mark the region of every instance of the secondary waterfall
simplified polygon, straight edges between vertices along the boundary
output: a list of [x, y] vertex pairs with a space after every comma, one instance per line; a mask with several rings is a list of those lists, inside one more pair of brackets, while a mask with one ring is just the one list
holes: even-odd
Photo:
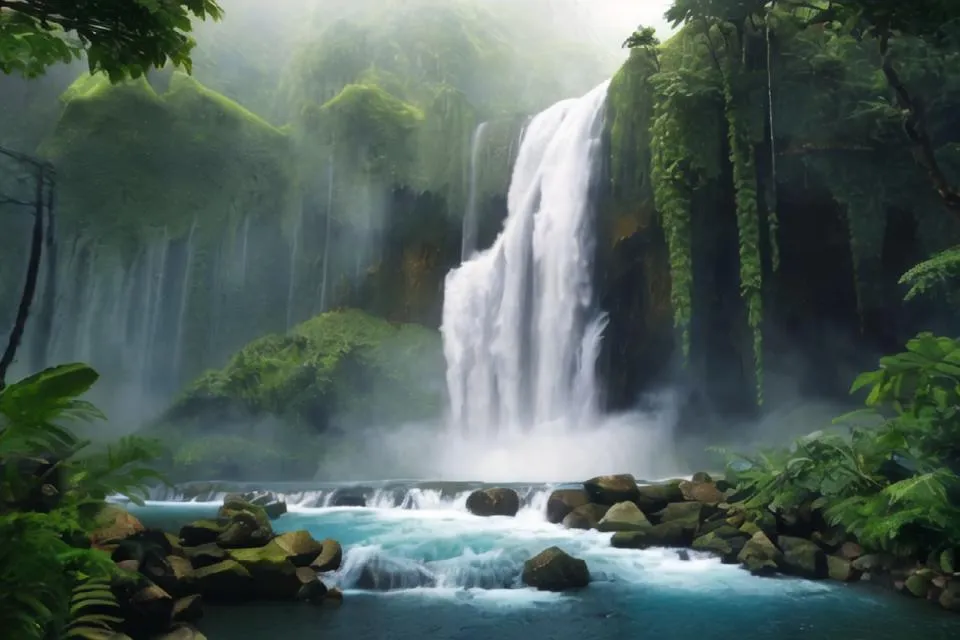
[[560, 428], [580, 421], [596, 412], [595, 362], [606, 318], [596, 307], [591, 283], [594, 239], [590, 199], [594, 162], [600, 141], [603, 110], [609, 82], [605, 82], [580, 99], [561, 101], [534, 117], [525, 131], [513, 172], [508, 197], [508, 213], [503, 230], [492, 247], [454, 269], [446, 278], [442, 326], [453, 427], [470, 435]]

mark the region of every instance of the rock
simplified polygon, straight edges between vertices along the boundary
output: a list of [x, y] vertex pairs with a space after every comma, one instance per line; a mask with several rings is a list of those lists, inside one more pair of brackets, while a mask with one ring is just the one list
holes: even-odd
[[185, 558], [171, 555], [166, 557], [161, 572], [152, 567], [152, 571], [145, 572], [156, 584], [175, 597], [191, 595], [193, 591], [190, 581], [194, 570], [190, 561]]
[[685, 502], [681, 503], [670, 503], [662, 510], [653, 515], [662, 524], [674, 524], [682, 527], [686, 533], [686, 537], [691, 541], [700, 531], [700, 527], [707, 513], [706, 508], [701, 503], [693, 502]]
[[323, 552], [323, 543], [315, 540], [309, 532], [304, 530], [282, 533], [269, 542], [278, 546], [287, 554], [287, 558], [297, 567], [307, 567]]
[[474, 515], [485, 517], [496, 516], [505, 516], [512, 517], [516, 515], [520, 507], [520, 497], [513, 489], [505, 488], [491, 488], [487, 489], [476, 490], [469, 495], [466, 504], [467, 509]]
[[[744, 547], [747, 539], [739, 530], [725, 525], [726, 529], [722, 528], [705, 534], [693, 540], [692, 547], [695, 550], [708, 552], [718, 555], [724, 564], [733, 564], [737, 562], [738, 555]], [[724, 535], [733, 530], [734, 535]]]
[[611, 539], [611, 545], [616, 548], [643, 549], [654, 547], [661, 547], [672, 548], [689, 546], [692, 541], [693, 533], [680, 522], [665, 522], [640, 531], [622, 532], [615, 533]]
[[597, 530], [605, 532], [628, 531], [640, 530], [652, 527], [651, 523], [635, 503], [631, 502], [621, 502], [609, 508], [597, 525]]
[[708, 505], [716, 505], [724, 501], [726, 497], [717, 487], [715, 483], [711, 482], [683, 481], [679, 483], [679, 488], [685, 500], [689, 501], [693, 501]]
[[371, 591], [383, 591], [409, 589], [425, 587], [431, 588], [436, 586], [436, 577], [423, 566], [413, 561], [406, 561], [379, 555], [374, 555], [365, 560], [354, 585], [355, 588]]
[[811, 537], [815, 530], [813, 519], [813, 511], [809, 505], [801, 505], [800, 507], [784, 511], [778, 512], [776, 515], [778, 522], [778, 530], [789, 537], [793, 537], [807, 539]]
[[865, 572], [873, 572], [887, 570], [890, 566], [889, 560], [878, 554], [869, 554], [856, 558], [853, 562], [853, 566], [858, 570]]
[[270, 541], [273, 535], [272, 530], [269, 525], [265, 527], [258, 519], [248, 512], [237, 512], [231, 518], [225, 529], [218, 535], [216, 542], [220, 546], [227, 549], [238, 549], [262, 547]]
[[230, 494], [225, 498], [225, 502], [229, 499], [235, 499], [247, 502], [253, 505], [262, 507], [269, 519], [273, 520], [287, 513], [287, 503], [275, 493], [268, 491], [252, 491], [240, 494]]
[[554, 546], [547, 549], [525, 562], [522, 574], [523, 583], [542, 591], [562, 591], [586, 587], [590, 581], [590, 575], [586, 562], [571, 556], [558, 547]]
[[928, 592], [932, 584], [931, 576], [921, 573], [915, 573], [907, 577], [903, 584], [906, 591], [915, 597], [920, 598], [926, 598]]
[[672, 482], [643, 485], [639, 485], [637, 490], [638, 492], [637, 504], [644, 513], [648, 515], [661, 510], [671, 503], [679, 503], [683, 501], [683, 495], [679, 488], [680, 481], [670, 481]]
[[174, 600], [169, 594], [158, 586], [149, 583], [135, 591], [130, 597], [117, 597], [120, 605], [119, 617], [123, 619], [122, 630], [135, 638], [146, 637], [165, 631], [169, 627], [174, 607]]
[[93, 547], [100, 548], [117, 543], [145, 530], [143, 524], [134, 516], [118, 505], [108, 504], [101, 509], [94, 522], [94, 530], [89, 536], [90, 543]]
[[271, 529], [270, 519], [263, 507], [237, 497], [228, 495], [225, 499], [223, 504], [218, 511], [218, 519], [228, 520], [232, 520], [241, 514], [248, 514], [253, 517], [256, 522], [259, 526], [267, 529]]
[[321, 542], [322, 549], [319, 555], [311, 562], [310, 567], [317, 572], [337, 571], [341, 566], [343, 554], [341, 545], [335, 540], [330, 539], [326, 539]]
[[860, 579], [862, 572], [854, 568], [852, 561], [841, 556], [830, 555], [826, 557], [827, 563], [827, 573], [829, 578], [836, 581], [845, 582], [853, 582]]
[[301, 583], [301, 586], [296, 595], [297, 600], [307, 602], [314, 604], [320, 604], [322, 600], [326, 597], [327, 589], [326, 585], [318, 579], [316, 573], [308, 567], [302, 567], [297, 570], [297, 576]]
[[225, 603], [232, 603], [250, 599], [253, 594], [254, 581], [250, 572], [240, 563], [232, 559], [227, 560], [195, 570], [191, 578], [191, 582], [195, 588], [203, 597], [205, 601]]
[[191, 623], [199, 621], [203, 617], [202, 599], [200, 595], [194, 594], [176, 600], [173, 607], [171, 618], [174, 623], [178, 622]]
[[844, 542], [837, 551], [838, 556], [847, 560], [851, 561], [855, 560], [863, 555], [863, 550], [861, 546], [854, 542]]
[[713, 483], [713, 478], [706, 472], [701, 471], [693, 474], [691, 481], [695, 483]]
[[948, 574], [952, 574], [960, 571], [960, 564], [958, 564], [955, 550], [951, 548], [943, 551], [940, 555], [939, 560], [939, 570], [943, 573]]
[[940, 606], [951, 611], [960, 612], [960, 580], [955, 578], [949, 581], [944, 588], [938, 599]]
[[763, 531], [758, 531], [745, 543], [737, 558], [742, 566], [755, 575], [768, 575], [777, 571], [783, 560], [783, 554]]
[[164, 532], [164, 536], [170, 546], [170, 555], [174, 555], [184, 557], [183, 547], [180, 541], [179, 537], [169, 533]]
[[151, 640], [207, 640], [207, 637], [198, 630], [192, 626], [187, 624], [176, 624], [168, 631], [159, 635], [154, 636]]
[[358, 494], [351, 494], [341, 493], [337, 492], [330, 501], [330, 506], [335, 507], [366, 507], [366, 499], [364, 495]]
[[778, 545], [783, 553], [783, 561], [781, 567], [784, 571], [803, 578], [812, 579], [821, 579], [827, 577], [828, 573], [826, 556], [817, 544], [809, 540], [791, 536], [778, 536]]
[[563, 526], [570, 529], [580, 529], [584, 530], [597, 528], [599, 522], [603, 519], [609, 508], [608, 506], [591, 503], [575, 508], [562, 521]]
[[134, 559], [125, 560], [117, 561], [116, 563], [119, 568], [125, 571], [133, 573], [139, 573], [140, 569], [140, 562]]
[[195, 547], [215, 542], [220, 534], [225, 528], [223, 524], [213, 520], [199, 520], [183, 526], [180, 530], [179, 534], [181, 543], [185, 547]]
[[637, 502], [641, 496], [634, 476], [627, 474], [594, 477], [582, 484], [592, 503], [609, 506], [625, 501]]
[[746, 521], [739, 528], [739, 530], [749, 537], [751, 537], [758, 532], [762, 531], [760, 527], [754, 522]]
[[343, 602], [343, 593], [339, 588], [333, 587], [335, 588], [328, 589], [322, 602], [320, 603], [323, 608], [339, 608]]
[[255, 584], [254, 591], [259, 598], [270, 600], [293, 600], [303, 584], [297, 573], [297, 568], [288, 558], [286, 551], [272, 541], [263, 547], [249, 548], [234, 548], [229, 551], [229, 557], [243, 566], [251, 575]]
[[568, 514], [576, 508], [589, 503], [590, 499], [586, 491], [582, 489], [559, 489], [553, 491], [548, 499], [546, 510], [547, 520], [554, 524], [560, 524]]
[[814, 531], [811, 536], [811, 540], [816, 543], [828, 553], [832, 553], [838, 550], [846, 541], [846, 532], [838, 528], [828, 528], [830, 529]]
[[193, 547], [183, 547], [184, 557], [190, 562], [194, 569], [198, 569], [222, 562], [223, 560], [227, 559], [227, 552], [223, 549], [214, 543], [208, 543]]
[[755, 512], [747, 514], [747, 522], [751, 523], [762, 531], [769, 538], [773, 539], [777, 537], [778, 529], [777, 530], [778, 523], [775, 515], [769, 511], [765, 510], [760, 512]]
[[726, 517], [724, 520], [725, 523], [735, 528], [739, 528], [745, 524], [746, 519], [744, 513], [736, 513]]

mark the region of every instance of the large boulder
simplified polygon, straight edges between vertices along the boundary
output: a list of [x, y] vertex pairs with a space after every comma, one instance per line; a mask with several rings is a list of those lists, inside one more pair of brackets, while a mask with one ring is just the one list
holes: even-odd
[[575, 509], [590, 502], [590, 498], [586, 491], [582, 489], [559, 489], [553, 491], [548, 499], [546, 510], [547, 520], [552, 523], [557, 524], [561, 523], [566, 516]]
[[228, 559], [221, 562], [195, 570], [191, 577], [191, 582], [197, 591], [203, 596], [204, 600], [210, 602], [227, 603], [240, 602], [252, 598], [254, 591], [254, 580], [250, 571], [242, 564], [234, 559]]
[[718, 555], [724, 564], [733, 564], [737, 562], [738, 555], [744, 547], [748, 539], [740, 530], [725, 524], [709, 532], [694, 539], [691, 547], [695, 550], [709, 552]]
[[281, 534], [274, 538], [269, 544], [276, 545], [286, 553], [287, 557], [295, 567], [305, 567], [311, 564], [323, 551], [323, 543], [314, 539], [308, 531], [300, 530]]
[[317, 572], [327, 572], [339, 570], [343, 557], [343, 553], [341, 545], [335, 540], [330, 539], [326, 539], [321, 542], [321, 551], [313, 560], [310, 564], [310, 567]]
[[776, 572], [783, 561], [783, 554], [764, 532], [758, 530], [744, 545], [737, 558], [740, 564], [754, 575], [768, 575]]
[[566, 528], [575, 529], [595, 529], [606, 514], [609, 508], [608, 506], [599, 504], [589, 503], [576, 508], [572, 511], [563, 519], [562, 523]]
[[181, 543], [185, 547], [195, 547], [216, 542], [218, 537], [225, 530], [225, 525], [215, 520], [203, 519], [184, 525], [180, 530], [179, 534]]
[[227, 558], [227, 551], [212, 542], [192, 547], [184, 547], [183, 550], [185, 557], [195, 569], [203, 568], [221, 562]]
[[676, 522], [665, 522], [643, 530], [618, 532], [611, 537], [611, 545], [616, 548], [643, 549], [655, 547], [678, 548], [689, 546], [693, 537], [693, 532], [682, 523]]
[[634, 477], [628, 474], [621, 474], [595, 477], [584, 482], [584, 489], [590, 498], [590, 502], [603, 505], [610, 506], [624, 501], [637, 502], [640, 496], [638, 486]]
[[225, 502], [232, 499], [243, 501], [253, 505], [262, 507], [267, 516], [272, 520], [278, 518], [287, 512], [287, 505], [285, 501], [275, 493], [270, 491], [252, 491], [240, 494], [230, 494], [225, 498]]
[[270, 600], [293, 600], [304, 584], [297, 572], [297, 567], [289, 560], [287, 552], [274, 541], [264, 546], [256, 548], [237, 548], [229, 550], [229, 557], [244, 567], [252, 577], [254, 584], [254, 593], [258, 598]]
[[653, 518], [660, 523], [672, 522], [681, 523], [688, 528], [697, 531], [707, 515], [706, 510], [702, 504], [697, 502], [678, 502], [668, 504], [662, 509], [653, 514]]
[[807, 539], [789, 536], [779, 536], [777, 543], [783, 554], [781, 569], [785, 572], [808, 579], [822, 579], [828, 577], [828, 569], [826, 556], [823, 550], [815, 543]]
[[637, 504], [644, 513], [649, 515], [658, 511], [664, 508], [671, 503], [678, 503], [684, 500], [683, 495], [679, 488], [679, 481], [670, 481], [670, 482], [645, 485], [638, 485], [638, 493]]
[[697, 502], [708, 505], [716, 505], [724, 501], [726, 497], [724, 492], [720, 491], [716, 484], [710, 481], [705, 482], [687, 481], [681, 481], [678, 486], [685, 500]]
[[649, 528], [653, 526], [637, 505], [632, 502], [621, 502], [609, 508], [609, 509], [597, 525], [597, 529], [604, 532], [635, 531]]
[[520, 498], [515, 490], [507, 488], [491, 488], [473, 491], [469, 496], [466, 503], [466, 507], [472, 514], [483, 517], [496, 516], [505, 516], [512, 517], [516, 515], [520, 507]]
[[130, 594], [117, 598], [120, 606], [119, 617], [123, 619], [122, 630], [133, 638], [148, 637], [164, 631], [169, 628], [174, 608], [174, 599], [165, 591], [156, 585], [148, 582], [142, 585]]
[[562, 591], [586, 587], [590, 581], [590, 575], [586, 562], [571, 556], [558, 547], [554, 546], [547, 549], [525, 562], [522, 574], [522, 583], [543, 591]]
[[862, 572], [856, 569], [853, 565], [852, 561], [840, 556], [827, 556], [827, 574], [830, 579], [843, 582], [853, 582], [858, 580], [862, 577]]
[[273, 532], [269, 517], [262, 506], [256, 505], [236, 497], [228, 496], [223, 505], [218, 512], [218, 521], [223, 527], [216, 539], [217, 544], [225, 548], [251, 548], [263, 546], [273, 538]]

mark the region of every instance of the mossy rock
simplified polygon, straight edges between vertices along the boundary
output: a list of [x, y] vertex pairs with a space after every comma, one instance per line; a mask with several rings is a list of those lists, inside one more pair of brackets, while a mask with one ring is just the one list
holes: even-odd
[[693, 550], [709, 552], [719, 556], [724, 564], [733, 564], [737, 562], [738, 556], [744, 547], [748, 539], [738, 530], [732, 528], [733, 534], [727, 535], [729, 531], [719, 530], [710, 532], [698, 537], [693, 540], [692, 546]]
[[514, 517], [520, 509], [520, 498], [515, 490], [507, 488], [490, 488], [473, 491], [468, 497], [466, 507], [470, 513], [481, 517], [500, 516]]
[[906, 578], [904, 582], [904, 587], [905, 591], [917, 598], [926, 598], [932, 584], [932, 576], [920, 573], [914, 573]]
[[336, 540], [326, 539], [322, 541], [322, 549], [319, 555], [311, 562], [310, 567], [318, 572], [324, 572], [335, 571], [339, 569], [342, 563], [343, 553], [341, 545]]
[[184, 555], [194, 568], [203, 568], [221, 562], [227, 558], [227, 552], [214, 542], [191, 547], [183, 547]]
[[665, 522], [643, 530], [614, 533], [611, 539], [611, 546], [618, 548], [635, 549], [643, 549], [655, 547], [676, 548], [686, 547], [691, 544], [693, 537], [693, 532], [681, 522]]
[[590, 502], [590, 498], [586, 491], [582, 489], [557, 489], [552, 492], [548, 499], [546, 510], [547, 520], [552, 523], [557, 524], [561, 523], [566, 516], [573, 510]]
[[945, 586], [939, 597], [938, 601], [941, 607], [950, 611], [960, 612], [960, 580], [953, 578]]
[[290, 560], [288, 551], [272, 540], [270, 543], [262, 547], [253, 548], [233, 549], [229, 551], [229, 557], [247, 569], [254, 580], [256, 594], [259, 598], [274, 600], [291, 600], [295, 598], [303, 584], [296, 567]]
[[121, 541], [144, 531], [145, 527], [137, 518], [118, 505], [106, 504], [95, 517], [93, 532], [89, 535], [91, 546], [100, 547], [117, 544]]
[[635, 531], [649, 528], [653, 526], [636, 504], [632, 502], [621, 502], [610, 507], [598, 524], [597, 529], [604, 532]]
[[576, 508], [570, 512], [562, 521], [563, 526], [570, 529], [579, 529], [584, 530], [597, 528], [600, 521], [604, 518], [610, 507], [599, 504], [589, 503]]
[[275, 537], [270, 543], [279, 547], [287, 554], [287, 558], [297, 567], [305, 567], [311, 564], [325, 550], [322, 542], [315, 540], [309, 532], [305, 530], [296, 531], [283, 533]]
[[586, 562], [571, 556], [558, 547], [553, 546], [547, 549], [525, 562], [522, 574], [523, 583], [539, 590], [548, 591], [563, 591], [586, 587], [590, 581], [590, 575]]
[[836, 581], [845, 582], [853, 582], [859, 580], [863, 573], [854, 567], [851, 560], [838, 556], [831, 555], [827, 557], [827, 573], [829, 578]]
[[638, 485], [638, 497], [636, 501], [639, 507], [648, 515], [661, 510], [671, 503], [681, 502], [684, 499], [679, 487], [681, 480], [676, 480], [663, 483], [644, 485]]
[[191, 583], [206, 601], [227, 603], [248, 600], [254, 596], [254, 589], [255, 583], [249, 570], [236, 560], [229, 558], [223, 561], [195, 570], [191, 577]]
[[807, 539], [790, 536], [778, 536], [777, 544], [784, 554], [781, 569], [788, 573], [809, 579], [821, 579], [827, 577], [828, 571], [826, 556], [823, 550], [815, 543]]
[[181, 541], [184, 547], [195, 547], [216, 542], [217, 538], [225, 529], [225, 524], [214, 520], [204, 519], [206, 520], [198, 520], [183, 526], [179, 533]]
[[639, 499], [640, 495], [635, 478], [628, 474], [601, 476], [583, 482], [584, 488], [592, 503], [609, 506], [626, 501], [635, 502]]
[[742, 566], [755, 575], [768, 575], [778, 571], [783, 560], [783, 553], [762, 531], [758, 531], [745, 543], [737, 558]]

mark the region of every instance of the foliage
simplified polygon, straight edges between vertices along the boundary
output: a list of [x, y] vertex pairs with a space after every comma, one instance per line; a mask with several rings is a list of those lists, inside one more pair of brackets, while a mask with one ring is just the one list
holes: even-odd
[[841, 526], [867, 548], [913, 557], [960, 544], [960, 510], [955, 499], [960, 491], [960, 341], [923, 333], [907, 343], [907, 352], [882, 358], [878, 370], [861, 374], [852, 386], [852, 391], [868, 388], [867, 409], [838, 418], [837, 423], [851, 425], [845, 433], [816, 432], [797, 441], [790, 449], [763, 453], [756, 456], [734, 456], [730, 466], [730, 476], [744, 493], [743, 506], [751, 510], [768, 509], [783, 512], [807, 507], [821, 510], [829, 524]]
[[0, 627], [12, 637], [42, 639], [66, 632], [69, 637], [95, 637], [115, 618], [99, 612], [100, 607], [116, 606], [112, 596], [102, 585], [118, 570], [106, 553], [76, 544], [86, 538], [108, 494], [123, 493], [138, 503], [144, 483], [160, 477], [144, 465], [156, 454], [156, 444], [131, 437], [99, 453], [80, 454], [90, 443], [77, 439], [63, 423], [67, 421], [87, 421], [101, 417], [97, 409], [79, 397], [89, 390], [98, 377], [94, 370], [79, 363], [50, 368], [17, 382], [0, 391], [0, 507], [0, 539], [5, 541], [0, 550]]
[[17, 72], [29, 77], [41, 76], [49, 66], [86, 55], [91, 73], [104, 72], [115, 82], [127, 77], [139, 78], [151, 67], [163, 67], [168, 61], [189, 71], [191, 67], [191, 52], [195, 43], [189, 35], [192, 19], [219, 19], [222, 11], [215, 0], [110, 0], [93, 3], [70, 0], [2, 0], [0, 4], [0, 71], [7, 73]]
[[938, 253], [913, 267], [902, 275], [900, 284], [910, 286], [905, 299], [910, 300], [931, 290], [935, 287], [956, 283], [956, 278], [960, 278], [960, 247], [954, 247]]

